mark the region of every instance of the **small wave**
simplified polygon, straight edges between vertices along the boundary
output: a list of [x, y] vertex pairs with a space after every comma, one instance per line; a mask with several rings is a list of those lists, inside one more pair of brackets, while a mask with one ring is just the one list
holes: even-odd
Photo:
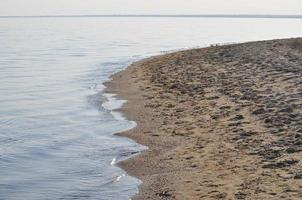
[[87, 55], [83, 54], [72, 54], [69, 56], [76, 57], [83, 57]]
[[114, 111], [112, 110], [116, 110], [122, 107], [122, 106], [126, 101], [127, 100], [122, 100], [115, 98], [116, 94], [113, 94], [105, 93], [104, 96], [106, 99], [107, 100], [102, 103], [102, 107], [103, 107], [107, 110]]
[[116, 158], [113, 158], [110, 164], [111, 165], [115, 165], [116, 163]]
[[136, 155], [140, 153], [140, 151], [127, 151], [120, 153], [120, 156], [125, 158], [129, 158]]
[[113, 177], [109, 180], [102, 185], [108, 185], [119, 182], [122, 178], [127, 176], [125, 172], [124, 174]]
[[95, 83], [93, 84], [90, 86], [89, 85], [89, 89], [93, 90], [97, 89], [98, 85], [98, 84]]
[[122, 178], [126, 176], [126, 174], [122, 174], [122, 175], [116, 177], [114, 181], [112, 182], [119, 182], [121, 179]]
[[0, 121], [0, 127], [9, 127], [14, 124], [15, 120], [16, 119], [10, 118], [1, 118]]
[[103, 93], [98, 92], [100, 93], [98, 93], [91, 95], [87, 96], [87, 102], [91, 105], [96, 107], [101, 110], [106, 110], [102, 107], [104, 106], [99, 106], [101, 105], [106, 101], [106, 98], [101, 94]]

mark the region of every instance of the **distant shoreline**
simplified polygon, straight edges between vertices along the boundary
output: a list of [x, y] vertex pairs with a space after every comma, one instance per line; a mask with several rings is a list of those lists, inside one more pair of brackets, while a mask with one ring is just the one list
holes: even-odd
[[296, 39], [261, 41], [211, 47], [181, 51], [153, 57], [142, 60], [130, 66], [125, 70], [114, 75], [112, 80], [106, 84], [109, 92], [118, 94], [120, 98], [128, 100], [121, 110], [129, 119], [137, 122], [137, 127], [120, 134], [133, 139], [139, 143], [149, 147], [145, 152], [119, 164], [130, 174], [137, 177], [144, 182], [139, 189], [139, 194], [132, 198], [136, 200], [183, 199], [302, 199], [302, 122], [302, 89], [302, 39]]
[[215, 14], [197, 15], [133, 15], [129, 14], [131, 15], [48, 15], [28, 16], [0, 16], [0, 18], [86, 18], [104, 18], [108, 17], [117, 18], [124, 18], [128, 17], [139, 18], [245, 18], [274, 19], [302, 19], [302, 15], [270, 15], [262, 14], [258, 15], [254, 14], [240, 14], [236, 15], [230, 14], [221, 14], [213, 15]]

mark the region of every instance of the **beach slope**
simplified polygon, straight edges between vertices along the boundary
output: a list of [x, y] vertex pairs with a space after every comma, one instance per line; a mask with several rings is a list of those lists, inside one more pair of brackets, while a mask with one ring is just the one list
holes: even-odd
[[108, 91], [119, 94], [120, 98], [128, 100], [121, 110], [125, 113], [128, 118], [137, 122], [137, 127], [121, 134], [149, 147], [147, 151], [120, 164], [129, 174], [137, 177], [143, 181], [139, 193], [132, 199], [175, 199], [179, 200], [196, 199], [302, 199], [302, 38], [293, 39], [265, 41], [211, 47], [177, 52], [149, 58], [130, 65], [126, 70], [114, 75], [112, 81], [107, 83]]

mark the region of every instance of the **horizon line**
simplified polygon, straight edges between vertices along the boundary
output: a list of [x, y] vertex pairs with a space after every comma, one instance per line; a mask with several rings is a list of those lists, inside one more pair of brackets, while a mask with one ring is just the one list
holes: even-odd
[[0, 16], [0, 18], [68, 18], [89, 17], [140, 17], [150, 17], [175, 18], [276, 18], [301, 19], [302, 15], [285, 15], [279, 14], [281, 15], [273, 14], [118, 14], [94, 15], [90, 14], [92, 15], [24, 15]]

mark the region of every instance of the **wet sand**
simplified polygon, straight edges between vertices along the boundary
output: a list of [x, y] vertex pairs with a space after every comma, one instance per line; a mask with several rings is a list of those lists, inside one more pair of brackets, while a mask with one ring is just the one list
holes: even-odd
[[108, 91], [119, 94], [122, 99], [128, 100], [121, 110], [125, 113], [128, 118], [137, 122], [137, 127], [121, 134], [149, 147], [145, 152], [119, 164], [130, 174], [144, 181], [140, 188], [140, 192], [132, 199], [175, 199], [179, 200], [194, 199], [302, 199], [302, 39], [264, 41], [188, 50], [149, 58], [133, 64], [123, 71], [113, 76], [113, 80], [107, 84]]

